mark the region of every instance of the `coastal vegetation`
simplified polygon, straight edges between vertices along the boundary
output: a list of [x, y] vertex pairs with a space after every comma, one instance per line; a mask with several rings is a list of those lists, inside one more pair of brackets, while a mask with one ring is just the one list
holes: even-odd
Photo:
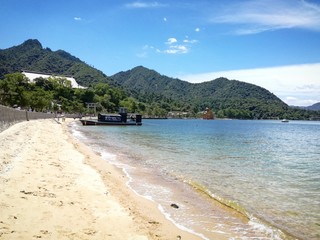
[[4, 105], [14, 107], [16, 106], [25, 109], [29, 109], [37, 111], [56, 111], [60, 110], [71, 113], [86, 113], [86, 103], [97, 103], [97, 110], [107, 109], [109, 111], [117, 111], [119, 105], [127, 103], [126, 95], [123, 90], [115, 87], [111, 88], [107, 83], [99, 83], [90, 88], [85, 89], [75, 88], [77, 89], [71, 87], [71, 83], [65, 78], [57, 78], [53, 77], [48, 79], [42, 78], [37, 78], [32, 82], [21, 73], [14, 73], [12, 74], [6, 74], [4, 78], [0, 83], [0, 103]]
[[[313, 111], [290, 107], [269, 91], [258, 86], [234, 80], [229, 80], [222, 77], [211, 81], [195, 84], [161, 75], [155, 71], [139, 66], [127, 71], [118, 73], [110, 77], [63, 50], [53, 51], [48, 48], [43, 48], [39, 40], [27, 40], [23, 44], [0, 51], [0, 104], [12, 107], [16, 106], [26, 109], [32, 109], [38, 111], [56, 111], [60, 109], [65, 112], [76, 113], [92, 113], [93, 109], [86, 109], [86, 103], [96, 103], [97, 111], [116, 112], [120, 106], [128, 108], [128, 112], [139, 112], [146, 116], [155, 117], [165, 117], [171, 112], [185, 113], [183, 117], [197, 117], [202, 116], [202, 112], [208, 107], [214, 111], [217, 118], [250, 119], [272, 119], [277, 118], [300, 119], [311, 119], [320, 117], [320, 111]], [[35, 71], [62, 77], [39, 78], [31, 82], [22, 74], [21, 70]], [[86, 87], [85, 89], [72, 88], [70, 82], [62, 76], [73, 76], [79, 84]]]

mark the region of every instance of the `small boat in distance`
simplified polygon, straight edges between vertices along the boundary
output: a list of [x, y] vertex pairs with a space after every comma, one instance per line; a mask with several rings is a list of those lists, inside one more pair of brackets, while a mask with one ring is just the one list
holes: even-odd
[[281, 122], [286, 123], [288, 123], [290, 121], [286, 119], [282, 119]]
[[108, 126], [141, 126], [142, 124], [142, 115], [138, 114], [131, 114], [128, 120], [128, 117], [127, 110], [124, 108], [120, 108], [119, 113], [120, 114], [98, 114], [98, 118], [96, 119], [80, 119], [81, 123], [85, 126], [99, 125]]

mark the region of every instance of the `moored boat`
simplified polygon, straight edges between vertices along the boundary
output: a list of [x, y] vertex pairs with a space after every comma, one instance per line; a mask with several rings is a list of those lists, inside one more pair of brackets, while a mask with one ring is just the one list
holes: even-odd
[[112, 126], [141, 126], [142, 124], [142, 115], [138, 114], [130, 114], [129, 118], [128, 119], [128, 114], [125, 108], [120, 108], [119, 114], [100, 114], [99, 112], [97, 119], [80, 119], [81, 123], [85, 126], [99, 125]]

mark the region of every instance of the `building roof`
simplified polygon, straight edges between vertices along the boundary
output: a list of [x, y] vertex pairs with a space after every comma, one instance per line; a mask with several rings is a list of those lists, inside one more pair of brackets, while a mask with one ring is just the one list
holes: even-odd
[[81, 86], [76, 82], [75, 78], [74, 78], [70, 76], [60, 76], [52, 74], [41, 73], [37, 72], [23, 70], [22, 73], [23, 74], [32, 82], [34, 81], [34, 79], [42, 77], [42, 78], [46, 78], [46, 79], [50, 77], [64, 78], [70, 81], [71, 83], [72, 88], [78, 88], [85, 89], [86, 87]]

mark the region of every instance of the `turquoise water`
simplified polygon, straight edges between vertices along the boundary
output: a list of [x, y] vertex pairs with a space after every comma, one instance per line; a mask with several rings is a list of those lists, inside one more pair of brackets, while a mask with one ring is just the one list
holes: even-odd
[[[320, 122], [291, 121], [285, 124], [279, 121], [201, 120], [144, 120], [142, 127], [84, 127], [74, 123], [73, 129], [76, 136], [101, 154], [105, 159], [122, 168], [129, 176], [128, 186], [141, 195], [149, 198], [158, 203], [160, 209], [168, 218], [181, 227], [197, 233], [205, 239], [213, 239], [217, 236], [221, 239], [283, 239], [287, 236], [303, 239], [320, 239]], [[178, 210], [170, 208], [171, 202], [180, 205]], [[201, 190], [204, 194], [200, 194], [193, 186]], [[212, 199], [218, 200], [224, 204], [220, 204]]]

